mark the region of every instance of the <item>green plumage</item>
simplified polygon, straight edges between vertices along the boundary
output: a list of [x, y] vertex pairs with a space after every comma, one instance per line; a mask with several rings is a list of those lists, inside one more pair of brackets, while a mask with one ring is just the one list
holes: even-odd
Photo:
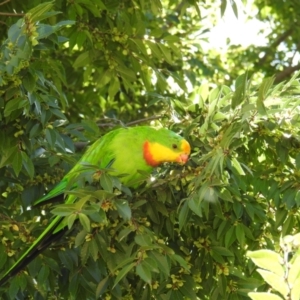
[[[119, 180], [126, 186], [135, 188], [143, 177], [138, 171], [139, 170], [150, 174], [153, 168], [146, 161], [144, 155], [144, 146], [146, 141], [150, 143], [157, 143], [167, 148], [180, 155], [182, 152], [181, 145], [183, 138], [173, 132], [166, 129], [156, 129], [145, 126], [140, 127], [126, 128], [117, 129], [108, 133], [99, 139], [90, 146], [70, 172], [66, 175], [58, 185], [46, 195], [34, 203], [39, 204], [50, 199], [58, 196], [64, 194], [67, 186], [70, 179], [86, 170], [86, 164], [99, 166], [99, 168], [105, 168], [108, 164], [112, 162], [110, 175], [117, 176], [122, 175]], [[59, 225], [63, 217], [56, 216], [44, 231], [30, 247], [4, 275], [0, 281], [0, 286], [22, 269], [46, 247], [50, 246], [47, 240], [51, 235], [59, 233], [63, 226]], [[77, 198], [72, 195], [68, 195], [65, 200], [65, 203], [73, 203]], [[169, 161], [173, 160], [167, 156], [160, 162]]]
[[[99, 166], [101, 168], [105, 168], [113, 159], [114, 161], [111, 167], [114, 171], [109, 173], [115, 176], [126, 174], [120, 178], [121, 182], [128, 187], [135, 186], [137, 181], [142, 178], [142, 175], [136, 171], [138, 170], [150, 173], [154, 169], [145, 162], [143, 155], [143, 145], [146, 141], [159, 143], [169, 148], [171, 148], [173, 144], [179, 144], [183, 139], [182, 137], [167, 129], [156, 129], [146, 126], [139, 126], [141, 127], [123, 128], [119, 128], [108, 133], [96, 141], [92, 144], [73, 168], [62, 180], [56, 187], [45, 196], [37, 201], [36, 201], [35, 205], [59, 195], [63, 194], [67, 185], [69, 178], [81, 172], [80, 170], [84, 171], [86, 163]], [[178, 146], [178, 153], [180, 150]]]

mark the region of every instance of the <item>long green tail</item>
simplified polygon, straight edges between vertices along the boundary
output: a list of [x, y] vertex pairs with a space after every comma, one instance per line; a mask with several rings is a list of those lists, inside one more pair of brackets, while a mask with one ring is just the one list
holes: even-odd
[[[56, 216], [47, 227], [43, 232], [25, 252], [21, 256], [8, 271], [4, 274], [0, 280], [0, 286], [4, 285], [10, 278], [14, 276], [20, 271], [29, 263], [41, 252], [51, 244], [55, 240], [61, 237], [64, 233], [63, 226], [61, 228], [57, 228], [63, 219], [62, 217]], [[35, 204], [39, 204], [53, 198], [63, 194], [68, 181], [64, 178], [57, 186], [46, 195], [35, 202]], [[74, 201], [74, 197], [68, 195], [68, 202]]]

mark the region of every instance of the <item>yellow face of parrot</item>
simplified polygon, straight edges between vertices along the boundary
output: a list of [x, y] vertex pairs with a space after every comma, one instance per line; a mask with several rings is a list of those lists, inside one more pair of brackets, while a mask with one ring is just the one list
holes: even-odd
[[182, 138], [182, 139], [173, 141], [167, 145], [161, 144], [157, 142], [152, 142], [146, 141], [144, 144], [144, 157], [148, 165], [155, 167], [162, 163], [167, 162], [175, 162], [181, 164], [185, 164], [188, 160], [190, 153], [191, 149], [189, 144], [186, 140]]

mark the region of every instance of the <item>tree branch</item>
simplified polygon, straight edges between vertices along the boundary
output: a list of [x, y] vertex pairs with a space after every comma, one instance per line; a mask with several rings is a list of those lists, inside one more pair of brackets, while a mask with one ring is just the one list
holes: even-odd
[[291, 66], [286, 68], [282, 71], [276, 74], [275, 80], [274, 83], [278, 83], [284, 80], [288, 77], [294, 72], [298, 70], [300, 70], [300, 64], [299, 64], [295, 66]]
[[10, 2], [10, 0], [6, 0], [2, 2], [1, 1], [0, 6], [1, 6], [9, 2]]
[[273, 48], [277, 48], [278, 45], [289, 37], [292, 33], [294, 29], [292, 28], [291, 28], [287, 30], [280, 35], [278, 37], [273, 43], [269, 46], [264, 55], [258, 62], [256, 65], [259, 66], [264, 64], [271, 52], [272, 47]]

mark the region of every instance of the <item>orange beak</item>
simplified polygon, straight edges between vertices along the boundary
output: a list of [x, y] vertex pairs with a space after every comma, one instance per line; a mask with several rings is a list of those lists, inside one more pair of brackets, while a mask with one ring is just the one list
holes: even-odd
[[177, 157], [177, 162], [181, 164], [185, 164], [188, 160], [191, 149], [190, 144], [185, 140], [183, 140], [181, 144], [181, 148], [183, 152], [183, 153], [179, 155], [178, 159]]
[[188, 160], [189, 156], [188, 154], [180, 154], [177, 160], [177, 162], [181, 164], [185, 164]]

